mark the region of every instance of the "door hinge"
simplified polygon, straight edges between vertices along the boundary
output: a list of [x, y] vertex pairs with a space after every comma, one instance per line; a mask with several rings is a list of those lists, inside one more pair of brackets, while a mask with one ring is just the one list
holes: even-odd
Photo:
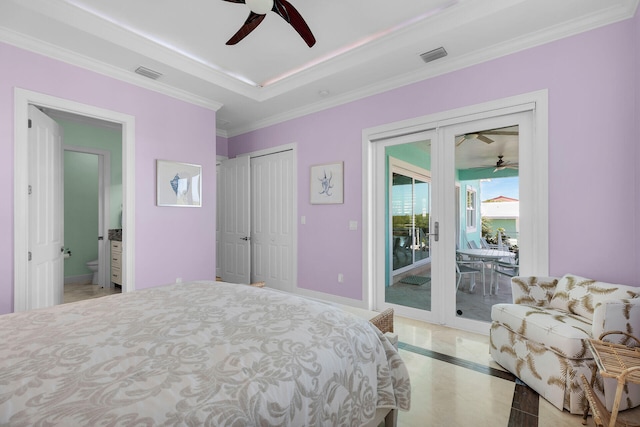
[[29, 129], [32, 128], [32, 120], [30, 119], [28, 119], [28, 127]]
[[31, 261], [32, 259], [32, 253], [30, 250], [28, 253], [28, 261]]
[[31, 195], [32, 193], [32, 185], [28, 185], [28, 195]]

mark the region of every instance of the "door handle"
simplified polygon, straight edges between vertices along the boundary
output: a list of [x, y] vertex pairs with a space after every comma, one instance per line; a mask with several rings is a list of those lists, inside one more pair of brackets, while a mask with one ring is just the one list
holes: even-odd
[[437, 221], [435, 222], [434, 223], [434, 228], [433, 226], [434, 232], [435, 233], [430, 233], [427, 235], [431, 236], [434, 236], [434, 241], [437, 242], [439, 241], [439, 222]]
[[246, 236], [239, 239], [246, 241], [250, 240], [250, 237]]

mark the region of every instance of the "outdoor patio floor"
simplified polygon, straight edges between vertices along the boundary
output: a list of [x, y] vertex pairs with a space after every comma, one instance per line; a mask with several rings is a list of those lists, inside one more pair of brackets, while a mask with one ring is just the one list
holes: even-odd
[[[463, 277], [456, 295], [456, 307], [458, 315], [464, 318], [489, 322], [491, 321], [491, 308], [494, 304], [503, 303], [512, 303], [510, 276], [496, 275], [496, 280], [498, 284], [498, 291], [494, 294], [489, 294], [491, 279], [487, 270], [486, 281], [487, 294], [483, 295], [482, 281], [478, 276], [474, 290], [469, 290], [470, 278]], [[404, 283], [400, 282], [408, 276], [430, 277], [430, 266], [416, 269], [408, 273], [394, 277], [394, 284], [386, 288], [385, 302], [425, 310], [431, 310], [431, 291], [433, 284], [430, 280], [422, 285]], [[450, 285], [455, 287], [455, 282]]]

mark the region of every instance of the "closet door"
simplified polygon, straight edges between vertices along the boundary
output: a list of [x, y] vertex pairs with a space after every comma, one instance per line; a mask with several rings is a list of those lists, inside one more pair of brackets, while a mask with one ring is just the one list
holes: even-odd
[[222, 260], [222, 279], [227, 282], [248, 284], [250, 280], [250, 183], [249, 157], [239, 157], [223, 161], [221, 165], [221, 183], [222, 189], [220, 201], [221, 222]]
[[293, 250], [295, 221], [293, 216], [294, 208], [293, 203], [294, 187], [293, 164], [293, 150], [289, 150], [251, 158], [251, 282], [264, 281], [268, 287], [286, 291], [292, 292], [295, 269], [294, 255]]

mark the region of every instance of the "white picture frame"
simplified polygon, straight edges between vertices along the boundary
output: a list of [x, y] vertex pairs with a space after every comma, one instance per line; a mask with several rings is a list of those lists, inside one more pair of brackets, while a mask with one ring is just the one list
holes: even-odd
[[310, 204], [342, 204], [344, 201], [344, 166], [343, 162], [328, 163], [310, 166]]
[[157, 206], [182, 207], [202, 207], [202, 169], [201, 165], [186, 163], [163, 160], [158, 159], [156, 162], [156, 174]]

